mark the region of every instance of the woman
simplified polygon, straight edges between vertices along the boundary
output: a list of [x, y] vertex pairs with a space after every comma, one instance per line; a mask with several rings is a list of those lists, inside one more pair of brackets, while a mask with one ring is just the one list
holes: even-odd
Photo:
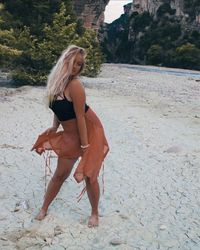
[[[98, 226], [98, 218], [99, 186], [97, 178], [103, 161], [109, 149], [101, 123], [96, 115], [86, 103], [85, 90], [78, 77], [84, 66], [86, 54], [84, 49], [77, 46], [71, 45], [63, 52], [58, 61], [52, 70], [48, 78], [47, 87], [47, 92], [49, 107], [54, 111], [53, 125], [42, 134], [38, 138], [32, 149], [40, 154], [46, 150], [52, 150], [57, 154], [58, 158], [56, 170], [48, 186], [45, 196], [43, 204], [35, 219], [42, 220], [46, 216], [48, 208], [50, 204], [56, 196], [64, 182], [70, 174], [74, 164], [80, 156], [81, 159], [74, 173], [74, 177], [78, 183], [85, 179], [88, 197], [92, 208], [91, 215], [88, 222], [88, 227], [93, 227]], [[60, 124], [64, 130], [56, 132]]]

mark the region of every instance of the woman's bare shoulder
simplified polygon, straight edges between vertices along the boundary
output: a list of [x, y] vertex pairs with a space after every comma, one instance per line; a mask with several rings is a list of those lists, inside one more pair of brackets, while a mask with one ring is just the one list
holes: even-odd
[[69, 84], [69, 88], [72, 89], [77, 88], [81, 88], [82, 90], [83, 86], [83, 85], [79, 78], [74, 78], [76, 79], [71, 80]]
[[85, 99], [85, 91], [84, 87], [79, 79], [74, 79], [70, 82], [69, 87], [69, 96], [70, 96], [72, 100], [77, 97], [79, 97], [79, 99], [82, 95]]
[[81, 82], [80, 78], [75, 78], [71, 80], [70, 83], [71, 84], [81, 84]]

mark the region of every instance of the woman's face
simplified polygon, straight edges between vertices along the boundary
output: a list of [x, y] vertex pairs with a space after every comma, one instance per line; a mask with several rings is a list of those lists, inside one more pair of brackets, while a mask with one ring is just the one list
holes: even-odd
[[80, 71], [84, 63], [84, 58], [82, 54], [78, 53], [75, 58], [73, 66], [72, 73], [73, 76], [79, 74]]

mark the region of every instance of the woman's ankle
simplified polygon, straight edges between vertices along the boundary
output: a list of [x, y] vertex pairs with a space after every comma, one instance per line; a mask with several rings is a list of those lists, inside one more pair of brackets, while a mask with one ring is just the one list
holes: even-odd
[[42, 211], [46, 213], [47, 213], [48, 208], [44, 207], [41, 207], [40, 211]]
[[99, 214], [97, 209], [93, 210], [92, 209], [91, 215], [98, 216]]
[[40, 209], [40, 210], [36, 216], [35, 219], [41, 221], [39, 220], [43, 220], [47, 214], [47, 211], [42, 209]]

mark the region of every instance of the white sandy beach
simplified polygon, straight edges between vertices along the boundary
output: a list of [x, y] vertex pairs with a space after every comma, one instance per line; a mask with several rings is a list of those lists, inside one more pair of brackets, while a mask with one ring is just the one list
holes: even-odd
[[[44, 192], [44, 162], [43, 158], [30, 150], [38, 135], [52, 124], [52, 112], [45, 107], [43, 99], [44, 88], [26, 86], [19, 88], [0, 87], [0, 129], [0, 250], [26, 249], [31, 250], [59, 250], [63, 249], [72, 250], [153, 250], [157, 249], [184, 250], [200, 250], [200, 113], [200, 77], [196, 78], [191, 75], [179, 76], [160, 72], [146, 72], [128, 65], [104, 64], [98, 78], [91, 78], [83, 77], [82, 80], [86, 87], [87, 102], [98, 115], [103, 123], [110, 147], [110, 151], [104, 164], [105, 193], [100, 198], [100, 227], [91, 230], [87, 226], [87, 220], [90, 213], [90, 207], [86, 194], [78, 204], [77, 197], [84, 186], [76, 183], [72, 176], [66, 181], [56, 199], [50, 207], [48, 215], [43, 221], [39, 222], [34, 219], [42, 203]], [[51, 158], [51, 167], [54, 171], [56, 164], [56, 158]], [[99, 179], [102, 190], [102, 175]], [[188, 73], [192, 71], [183, 71]]]

